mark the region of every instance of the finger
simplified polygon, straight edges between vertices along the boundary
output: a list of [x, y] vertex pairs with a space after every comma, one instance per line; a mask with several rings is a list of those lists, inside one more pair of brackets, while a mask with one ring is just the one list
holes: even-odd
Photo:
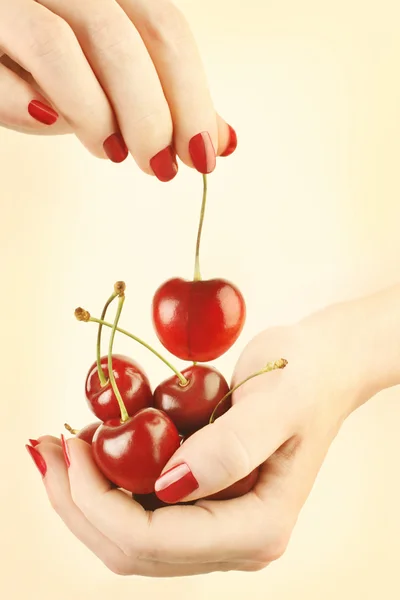
[[40, 87], [44, 90], [59, 114], [63, 115], [83, 144], [95, 155], [102, 158], [108, 157], [118, 162], [126, 158], [127, 152], [117, 128], [115, 118], [109, 102], [86, 59], [84, 54], [72, 30], [65, 21], [39, 4], [28, 0], [18, 0], [14, 2], [0, 3], [0, 44], [9, 56], [26, 70], [30, 72]]
[[177, 174], [177, 165], [174, 152], [171, 145], [173, 132], [172, 121], [168, 105], [155, 68], [139, 34], [125, 13], [117, 3], [106, 0], [89, 0], [84, 3], [76, 0], [66, 3], [61, 0], [41, 0], [43, 4], [66, 20], [75, 32], [83, 49], [99, 80], [111, 101], [126, 143], [140, 168], [150, 174], [154, 174], [163, 181], [169, 181]]
[[176, 6], [168, 0], [158, 0], [154, 2], [143, 2], [139, 0], [117, 0], [135, 25], [141, 36], [156, 68], [170, 109], [174, 126], [174, 144], [180, 158], [187, 166], [193, 166], [202, 173], [210, 173], [215, 169], [218, 144], [218, 129], [216, 115], [202, 62], [195, 41], [185, 18]]
[[[164, 502], [171, 503], [205, 497], [227, 488], [246, 476], [274, 453], [292, 434], [292, 424], [282, 408], [282, 398], [277, 394], [269, 398], [262, 392], [247, 397], [245, 401], [236, 404], [214, 423], [202, 429], [185, 441], [168, 463], [155, 485], [156, 494]], [[275, 372], [276, 378], [281, 375]]]
[[15, 73], [2, 64], [0, 64], [0, 122], [10, 128], [31, 133], [42, 133], [46, 130], [51, 129], [53, 134], [62, 133], [68, 131], [69, 127], [65, 121], [54, 109], [43, 96], [38, 93], [31, 85], [22, 79]]
[[120, 550], [90, 524], [72, 500], [67, 472], [62, 449], [59, 445], [44, 441], [36, 449], [46, 464], [46, 470], [43, 481], [51, 505], [72, 533], [104, 562], [111, 569], [130, 570], [130, 563]]
[[233, 127], [229, 125], [217, 114], [218, 138], [218, 150], [217, 155], [223, 157], [228, 157], [236, 150], [238, 141], [236, 132]]

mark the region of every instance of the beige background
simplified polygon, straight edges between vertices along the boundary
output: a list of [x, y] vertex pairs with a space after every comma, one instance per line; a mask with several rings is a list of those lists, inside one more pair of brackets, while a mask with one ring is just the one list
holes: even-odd
[[[0, 596], [5, 599], [129, 598], [241, 599], [248, 594], [253, 599], [304, 600], [391, 600], [399, 597], [400, 501], [398, 430], [400, 425], [399, 389], [385, 393], [350, 418], [333, 446], [283, 559], [259, 574], [220, 574], [183, 580], [121, 579], [111, 574], [72, 537], [48, 506], [38, 475], [24, 449], [27, 438], [50, 432], [58, 435], [66, 419], [78, 427], [91, 419], [83, 399], [83, 379], [93, 356], [95, 331], [73, 321], [73, 309], [81, 304], [97, 313], [114, 280], [125, 278], [130, 294], [123, 321], [154, 342], [148, 311], [152, 293], [162, 280], [175, 274], [190, 276], [201, 181], [184, 168], [175, 182], [166, 186], [140, 173], [130, 160], [120, 167], [91, 158], [73, 138], [37, 139], [0, 131], [2, 332], [1, 361], [3, 370], [0, 451], [1, 480], [1, 559]], [[203, 248], [204, 275], [221, 275], [235, 280], [246, 293], [250, 315], [241, 342], [217, 364], [229, 376], [242, 345], [263, 327], [293, 320], [324, 304], [371, 291], [399, 279], [400, 167], [400, 8], [397, 0], [284, 0], [276, 1], [180, 0], [201, 45], [217, 107], [238, 130], [241, 145], [232, 159], [221, 161], [210, 183], [210, 201]], [[135, 357], [152, 373], [153, 384], [168, 374], [146, 351], [135, 348]], [[132, 345], [121, 338], [120, 351], [131, 351]]]

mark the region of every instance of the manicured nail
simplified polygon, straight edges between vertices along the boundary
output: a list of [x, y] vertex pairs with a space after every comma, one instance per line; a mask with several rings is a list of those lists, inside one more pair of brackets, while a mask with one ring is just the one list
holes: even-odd
[[206, 174], [210, 173], [215, 169], [216, 163], [216, 157], [215, 152], [209, 132], [203, 132], [194, 136], [189, 143], [189, 151], [194, 167], [201, 173]]
[[37, 100], [34, 100], [29, 103], [28, 107], [28, 111], [31, 116], [36, 120], [41, 123], [47, 125], [51, 125], [55, 123], [59, 117], [58, 113], [49, 106]]
[[38, 440], [34, 439], [29, 439], [29, 441], [30, 445], [34, 448], [40, 444], [40, 442]]
[[178, 167], [174, 150], [173, 150], [172, 146], [168, 146], [155, 155], [150, 161], [150, 165], [154, 173], [159, 180], [163, 182], [167, 182], [172, 180], [176, 175], [178, 171]]
[[124, 161], [127, 157], [129, 152], [127, 147], [121, 134], [118, 132], [109, 136], [105, 141], [103, 145], [104, 150], [110, 160], [115, 163], [120, 163]]
[[229, 125], [228, 124], [229, 130], [229, 139], [227, 147], [224, 152], [219, 156], [224, 157], [226, 157], [230, 155], [236, 150], [237, 146], [237, 135], [234, 129]]
[[46, 463], [44, 459], [37, 449], [29, 445], [25, 446], [29, 453], [35, 464], [42, 476], [43, 477], [45, 476], [47, 471], [47, 467]]
[[67, 467], [68, 469], [70, 466], [70, 457], [68, 445], [63, 434], [61, 434], [61, 440], [64, 457]]
[[199, 485], [189, 467], [186, 463], [182, 463], [166, 472], [155, 482], [155, 492], [159, 499], [166, 503], [172, 504], [177, 502], [186, 497], [199, 487]]

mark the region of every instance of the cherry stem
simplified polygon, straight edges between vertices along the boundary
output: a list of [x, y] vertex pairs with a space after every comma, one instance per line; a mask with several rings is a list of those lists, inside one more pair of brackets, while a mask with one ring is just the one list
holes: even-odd
[[79, 432], [79, 430], [74, 429], [67, 423], [65, 423], [64, 426], [67, 431], [73, 435], [77, 435]]
[[[101, 346], [102, 328], [102, 324], [99, 324], [97, 338], [96, 352], [97, 360], [97, 366], [98, 374], [101, 386], [104, 387], [108, 384], [108, 380], [105, 375], [104, 371], [101, 365]], [[118, 295], [118, 293], [114, 292], [107, 301], [105, 305], [101, 314], [101, 320], [104, 320], [109, 306], [114, 300]]]
[[[132, 339], [146, 348], [150, 351], [169, 367], [176, 375], [179, 378], [180, 384], [183, 387], [188, 386], [189, 382], [179, 370], [174, 367], [171, 363], [148, 344], [140, 338], [132, 334], [126, 330], [118, 327], [114, 330]], [[98, 323], [106, 327], [113, 328], [112, 324], [102, 320], [90, 316], [87, 321], [89, 322]]]
[[116, 331], [118, 326], [119, 319], [122, 311], [125, 299], [125, 295], [120, 293], [119, 298], [118, 306], [115, 318], [110, 337], [109, 345], [108, 358], [108, 370], [110, 383], [117, 400], [120, 409], [121, 415], [121, 422], [124, 423], [129, 419], [129, 415], [127, 411], [121, 395], [116, 382], [113, 370], [112, 357], [113, 347], [115, 336]]
[[289, 362], [283, 358], [276, 361], [271, 362], [267, 363], [265, 367], [259, 371], [254, 373], [232, 388], [219, 402], [216, 406], [210, 418], [209, 423], [212, 424], [215, 420], [215, 416], [220, 405], [231, 395], [239, 388], [246, 383], [252, 379], [261, 375], [278, 369], [282, 369], [286, 367]]
[[207, 176], [203, 174], [203, 195], [200, 214], [197, 239], [196, 245], [195, 262], [194, 277], [194, 281], [201, 281], [200, 262], [200, 246], [206, 206], [207, 194]]

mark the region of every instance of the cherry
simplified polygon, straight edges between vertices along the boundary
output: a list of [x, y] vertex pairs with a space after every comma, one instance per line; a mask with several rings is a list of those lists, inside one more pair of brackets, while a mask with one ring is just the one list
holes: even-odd
[[201, 235], [205, 212], [207, 192], [207, 178], [203, 176], [204, 188], [196, 247], [194, 281], [177, 278], [170, 279], [160, 286], [154, 296], [152, 304], [152, 316], [154, 328], [161, 343], [174, 355], [184, 360], [203, 362], [214, 360], [226, 352], [237, 340], [244, 326], [246, 311], [244, 298], [236, 286], [223, 279], [202, 280], [200, 272], [199, 258]]
[[91, 445], [95, 433], [101, 424], [102, 424], [100, 420], [90, 424], [84, 427], [80, 430], [76, 430], [72, 428], [67, 424], [64, 425], [67, 430], [78, 438], [82, 440]]
[[120, 410], [120, 418], [111, 419], [104, 423], [97, 429], [92, 441], [93, 456], [99, 468], [112, 483], [132, 493], [146, 494], [154, 492], [154, 485], [162, 470], [171, 457], [180, 446], [181, 440], [178, 431], [170, 418], [164, 413], [154, 408], [145, 408], [139, 411], [133, 416], [129, 416], [112, 368], [113, 350], [115, 335], [125, 299], [125, 295], [123, 291], [119, 296], [118, 306], [110, 338], [108, 354], [108, 372], [111, 386]]
[[221, 491], [211, 495], [204, 498], [206, 500], [228, 500], [240, 497], [246, 494], [251, 491], [254, 487], [258, 479], [259, 475], [259, 468], [257, 468], [248, 475], [237, 482], [228, 487]]
[[[173, 376], [158, 385], [154, 392], [154, 406], [163, 411], [171, 418], [181, 434], [189, 435], [208, 424], [211, 416], [222, 399], [229, 391], [229, 386], [222, 374], [213, 367], [202, 365], [194, 365], [183, 370], [182, 374], [187, 380], [187, 385], [183, 385], [177, 377]], [[215, 417], [220, 416], [229, 409], [229, 403], [222, 403]]]
[[[129, 415], [133, 415], [141, 409], [152, 406], [153, 402], [152, 392], [149, 381], [146, 375], [139, 365], [132, 359], [115, 353], [112, 357], [112, 367], [115, 379], [118, 380], [118, 386], [120, 391], [123, 395], [126, 408]], [[99, 372], [96, 361], [91, 367], [86, 378], [85, 389], [85, 393], [88, 404], [93, 413], [102, 421], [106, 421], [112, 419], [117, 418], [120, 414], [119, 406], [111, 385], [109, 381], [103, 386], [100, 381]], [[100, 362], [102, 370], [107, 379], [109, 378], [108, 363], [108, 356], [103, 356]]]
[[158, 338], [167, 350], [179, 358], [185, 360], [204, 362], [213, 360], [224, 354], [235, 342], [243, 329], [246, 311], [243, 297], [238, 289], [231, 283], [222, 279], [214, 279], [203, 281], [191, 281], [175, 278], [168, 281], [161, 285], [155, 294], [152, 307], [153, 315], [153, 322]]
[[154, 408], [146, 408], [124, 421], [117, 419], [111, 420], [101, 425], [95, 434], [92, 445], [94, 458], [98, 466], [105, 476], [117, 486], [136, 494], [148, 494], [154, 491], [154, 484], [166, 464], [180, 446], [180, 439], [178, 431], [170, 418], [164, 413]]

